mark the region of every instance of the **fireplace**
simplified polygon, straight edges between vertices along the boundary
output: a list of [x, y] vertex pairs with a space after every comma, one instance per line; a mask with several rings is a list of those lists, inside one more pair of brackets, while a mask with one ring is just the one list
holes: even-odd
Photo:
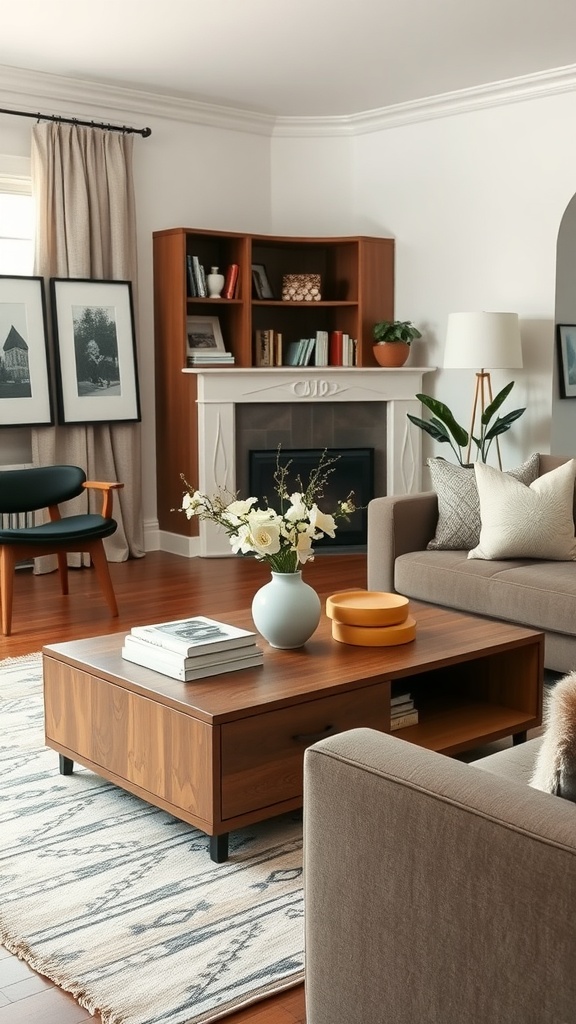
[[274, 475], [278, 464], [288, 466], [286, 485], [289, 493], [304, 490], [310, 478], [310, 474], [318, 465], [324, 450], [330, 458], [336, 458], [324, 489], [324, 497], [317, 502], [323, 512], [333, 514], [340, 500], [344, 500], [352, 491], [357, 509], [348, 520], [339, 519], [334, 538], [327, 536], [313, 543], [316, 550], [348, 549], [365, 546], [367, 538], [367, 506], [374, 494], [374, 448], [349, 448], [344, 449], [311, 449], [251, 450], [249, 454], [249, 480], [248, 495], [258, 497], [261, 507], [269, 506], [279, 512]]
[[[346, 422], [348, 439], [358, 417], [351, 417], [350, 410], [379, 402], [380, 442], [385, 449], [374, 461], [374, 494], [405, 494], [419, 492], [421, 485], [421, 431], [411, 425], [406, 414], [420, 415], [420, 405], [415, 396], [423, 390], [423, 375], [433, 368], [405, 367], [399, 369], [328, 367], [297, 367], [206, 369], [185, 368], [182, 373], [194, 373], [197, 377], [199, 488], [202, 493], [214, 494], [220, 488], [246, 496], [249, 481], [240, 479], [244, 471], [237, 461], [239, 422], [245, 406], [271, 405], [296, 409], [299, 428], [316, 418], [315, 413], [330, 404], [340, 407], [340, 420]], [[213, 524], [204, 521], [199, 524], [199, 538], [190, 538], [186, 553], [208, 557], [229, 556], [231, 552], [227, 536]], [[283, 448], [326, 447], [346, 447], [341, 438], [335, 437], [334, 442], [312, 437], [306, 425], [307, 440], [280, 438]], [[248, 449], [275, 449], [279, 440], [252, 443], [256, 440], [252, 435]], [[355, 436], [353, 444], [362, 447], [377, 447], [370, 441], [358, 441]]]

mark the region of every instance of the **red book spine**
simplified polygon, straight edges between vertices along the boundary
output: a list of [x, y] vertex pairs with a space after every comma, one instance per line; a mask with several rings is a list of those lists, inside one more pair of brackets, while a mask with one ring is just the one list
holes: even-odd
[[336, 330], [330, 332], [329, 339], [329, 364], [333, 366], [343, 366], [343, 332]]
[[223, 292], [223, 297], [230, 299], [234, 297], [235, 290], [238, 277], [239, 265], [234, 263], [229, 265], [226, 271]]

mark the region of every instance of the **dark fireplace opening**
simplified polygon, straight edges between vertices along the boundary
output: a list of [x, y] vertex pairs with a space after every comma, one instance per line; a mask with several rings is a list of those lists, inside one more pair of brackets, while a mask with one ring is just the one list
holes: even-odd
[[290, 464], [286, 481], [289, 493], [300, 490], [299, 477], [305, 490], [310, 478], [310, 473], [317, 467], [324, 449], [330, 457], [337, 457], [324, 489], [324, 496], [316, 502], [323, 513], [333, 514], [339, 501], [346, 499], [350, 492], [354, 492], [354, 502], [358, 507], [348, 521], [342, 519], [338, 521], [334, 539], [327, 536], [313, 544], [316, 551], [347, 547], [365, 547], [367, 540], [367, 505], [374, 495], [374, 448], [357, 448], [311, 449], [249, 450], [249, 495], [257, 497], [262, 507], [269, 506], [279, 511], [274, 475], [278, 458], [282, 465]]

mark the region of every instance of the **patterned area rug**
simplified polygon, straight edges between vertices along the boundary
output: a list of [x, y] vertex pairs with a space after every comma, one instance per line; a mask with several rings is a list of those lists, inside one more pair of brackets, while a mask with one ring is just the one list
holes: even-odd
[[104, 1024], [192, 1024], [214, 1020], [242, 1006], [299, 983], [303, 977], [302, 825], [298, 815], [287, 816], [230, 834], [230, 860], [218, 866], [209, 859], [206, 835], [75, 765], [73, 776], [60, 776], [57, 753], [44, 746], [41, 656], [34, 655], [0, 662], [0, 869], [1, 875], [0, 942], [73, 996], [87, 1009], [101, 1013]]

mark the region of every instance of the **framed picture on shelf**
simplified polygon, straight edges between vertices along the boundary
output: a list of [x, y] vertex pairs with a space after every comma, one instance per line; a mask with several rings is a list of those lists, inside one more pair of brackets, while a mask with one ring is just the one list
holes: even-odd
[[61, 423], [131, 422], [141, 420], [131, 282], [127, 281], [105, 281], [86, 279], [66, 279], [52, 278], [50, 282], [57, 366], [58, 415]]
[[576, 398], [576, 325], [561, 324], [557, 326], [557, 338], [560, 394], [560, 398]]
[[269, 282], [265, 266], [262, 264], [252, 264], [252, 277], [255, 294], [258, 299], [273, 299], [274, 295]]
[[44, 290], [42, 277], [18, 276], [2, 276], [0, 278], [0, 426], [24, 426], [51, 425], [54, 421], [50, 386]]
[[210, 350], [225, 351], [223, 338], [218, 316], [187, 316], [187, 351]]

